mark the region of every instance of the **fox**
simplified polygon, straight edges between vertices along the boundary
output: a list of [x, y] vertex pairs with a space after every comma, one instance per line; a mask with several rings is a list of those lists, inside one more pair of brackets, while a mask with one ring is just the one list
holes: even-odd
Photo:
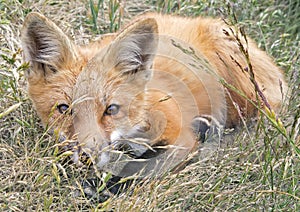
[[[27, 73], [29, 95], [43, 123], [61, 131], [65, 137], [75, 136], [78, 144], [77, 152], [83, 152], [89, 156], [98, 169], [107, 170], [118, 176], [128, 176], [138, 172], [157, 174], [178, 166], [187, 156], [208, 139], [215, 136], [220, 139], [223, 128], [237, 127], [243, 117], [248, 118], [255, 117], [261, 105], [257, 101], [257, 87], [263, 95], [267, 104], [275, 111], [279, 110], [288, 88], [283, 72], [264, 51], [260, 50], [254, 41], [248, 38], [238, 43], [237, 36], [243, 38], [242, 34], [236, 33], [222, 20], [204, 17], [191, 18], [153, 13], [147, 13], [139, 16], [117, 33], [105, 35], [86, 46], [77, 46], [50, 20], [38, 13], [32, 13], [27, 16], [22, 29], [22, 43], [25, 61], [30, 62], [30, 68]], [[241, 50], [241, 45], [246, 47], [251, 63], [247, 59]], [[249, 71], [253, 71], [252, 81]]]

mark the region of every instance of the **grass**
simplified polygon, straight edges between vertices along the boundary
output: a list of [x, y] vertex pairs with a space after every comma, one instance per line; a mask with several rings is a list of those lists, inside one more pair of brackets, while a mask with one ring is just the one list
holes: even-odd
[[[126, 211], [241, 211], [249, 210], [280, 211], [300, 211], [300, 165], [298, 148], [300, 144], [299, 130], [300, 118], [299, 72], [300, 68], [300, 14], [299, 16], [300, 4], [297, 0], [273, 1], [232, 1], [229, 6], [222, 1], [201, 1], [149, 0], [142, 3], [138, 1], [85, 1], [81, 0], [69, 1], [54, 0], [50, 1], [15, 0], [7, 1], [0, 0], [0, 161], [0, 211], [99, 211], [103, 210]], [[75, 39], [77, 43], [83, 44], [96, 37], [98, 33], [112, 32], [118, 29], [132, 17], [144, 10], [152, 10], [188, 16], [204, 15], [225, 17], [229, 20], [233, 20], [233, 13], [237, 17], [238, 25], [256, 40], [259, 46], [273, 56], [277, 64], [284, 70], [290, 86], [290, 99], [285, 101], [282, 113], [278, 115], [282, 121], [282, 125], [269, 114], [262, 114], [257, 122], [249, 128], [243, 127], [225, 142], [219, 152], [212, 157], [201, 157], [193, 163], [177, 174], [168, 174], [160, 179], [146, 180], [118, 196], [113, 196], [103, 203], [92, 198], [86, 198], [83, 194], [82, 179], [95, 177], [95, 173], [86, 167], [77, 168], [70, 160], [67, 153], [62, 155], [57, 147], [57, 141], [49, 136], [42, 127], [27, 95], [26, 88], [25, 71], [28, 65], [22, 62], [19, 36], [24, 17], [31, 11], [39, 11], [53, 20], [69, 35]]]

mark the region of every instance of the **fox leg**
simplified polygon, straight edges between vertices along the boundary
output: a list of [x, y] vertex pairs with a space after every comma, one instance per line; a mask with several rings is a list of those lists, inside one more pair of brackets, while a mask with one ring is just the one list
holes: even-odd
[[196, 116], [192, 121], [192, 130], [196, 137], [196, 140], [202, 143], [206, 142], [219, 141], [221, 140], [222, 133], [223, 131], [223, 127], [217, 119], [210, 115], [198, 115], [200, 116]]

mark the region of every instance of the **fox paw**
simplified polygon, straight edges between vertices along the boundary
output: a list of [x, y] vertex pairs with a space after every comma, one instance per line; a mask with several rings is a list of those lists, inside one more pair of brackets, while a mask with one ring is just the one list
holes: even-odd
[[192, 120], [192, 130], [196, 137], [196, 140], [203, 143], [206, 142], [216, 141], [220, 141], [221, 139], [223, 128], [223, 126], [219, 123], [220, 122], [210, 115], [199, 115]]

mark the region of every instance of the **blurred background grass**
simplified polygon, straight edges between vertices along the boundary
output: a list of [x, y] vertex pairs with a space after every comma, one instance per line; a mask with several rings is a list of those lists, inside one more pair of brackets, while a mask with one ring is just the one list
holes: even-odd
[[[300, 211], [300, 166], [298, 148], [300, 143], [299, 139], [300, 93], [299, 89], [300, 51], [300, 2], [296, 0], [237, 1], [207, 0], [150, 0], [146, 1], [86, 0], [63, 1], [59, 0], [44, 1], [0, 0], [0, 203], [0, 211], [75, 211], [80, 210], [149, 211], [221, 211], [252, 210], [275, 211]], [[119, 196], [112, 196], [102, 203], [96, 199], [86, 198], [83, 194], [81, 183], [83, 179], [94, 176], [93, 171], [85, 167], [79, 168], [70, 162], [68, 155], [59, 155], [55, 140], [44, 131], [28, 97], [26, 91], [25, 71], [28, 65], [23, 63], [21, 58], [20, 31], [24, 18], [30, 11], [39, 11], [54, 21], [71, 37], [79, 44], [85, 44], [97, 37], [98, 34], [116, 31], [136, 15], [146, 11], [155, 11], [192, 17], [197, 15], [221, 17], [231, 20], [236, 16], [240, 26], [267, 52], [284, 71], [289, 82], [291, 97], [284, 104], [283, 112], [280, 116], [286, 131], [286, 138], [263, 116], [252, 128], [252, 133], [248, 133], [248, 129], [243, 128], [215, 155], [191, 164], [178, 174], [170, 174], [158, 180], [146, 181], [133, 187], [130, 191]]]

